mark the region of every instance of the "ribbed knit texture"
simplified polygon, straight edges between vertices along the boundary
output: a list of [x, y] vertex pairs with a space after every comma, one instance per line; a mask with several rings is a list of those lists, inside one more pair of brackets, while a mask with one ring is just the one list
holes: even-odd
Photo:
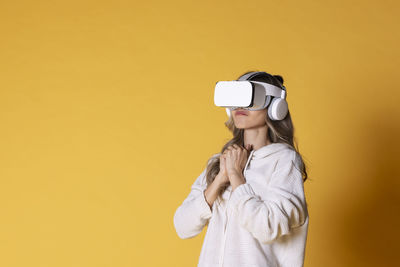
[[174, 216], [174, 226], [179, 237], [183, 239], [195, 237], [208, 224], [207, 231], [199, 257], [198, 267], [292, 267], [303, 267], [308, 227], [308, 215], [299, 158], [296, 152], [285, 144], [273, 143], [251, 152], [244, 171], [246, 183], [239, 185], [233, 192], [230, 185], [223, 195], [223, 201], [219, 203], [215, 201], [211, 210], [205, 199], [204, 192], [207, 186], [205, 178], [206, 169], [199, 175], [192, 186], [189, 194], [183, 202], [177, 209]]

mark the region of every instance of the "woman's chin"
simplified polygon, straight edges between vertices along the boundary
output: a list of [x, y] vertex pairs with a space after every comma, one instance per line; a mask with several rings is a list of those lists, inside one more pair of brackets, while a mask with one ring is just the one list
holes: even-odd
[[243, 123], [239, 123], [235, 124], [235, 127], [239, 129], [243, 129], [247, 128], [247, 125]]

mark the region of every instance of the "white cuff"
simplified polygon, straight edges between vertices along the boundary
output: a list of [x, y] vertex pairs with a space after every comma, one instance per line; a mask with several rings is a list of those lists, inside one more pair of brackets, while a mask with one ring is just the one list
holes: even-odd
[[238, 205], [241, 200], [246, 199], [252, 198], [255, 194], [250, 184], [249, 183], [245, 183], [236, 187], [236, 189], [232, 192], [231, 199], [231, 204], [236, 210]]
[[204, 219], [207, 219], [211, 218], [212, 214], [211, 208], [210, 207], [206, 200], [204, 193], [204, 191], [207, 189], [203, 189], [199, 196], [196, 198], [195, 202], [195, 206], [199, 213], [200, 217]]

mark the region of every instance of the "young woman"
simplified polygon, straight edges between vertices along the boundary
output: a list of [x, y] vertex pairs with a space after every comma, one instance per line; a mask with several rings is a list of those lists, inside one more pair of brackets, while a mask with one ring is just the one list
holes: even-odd
[[[177, 209], [174, 216], [174, 225], [178, 235], [182, 239], [191, 238], [199, 234], [206, 224], [208, 225], [206, 234], [200, 254], [198, 266], [203, 267], [301, 267], [304, 263], [305, 250], [309, 219], [303, 184], [307, 177], [306, 167], [300, 154], [294, 144], [294, 129], [289, 111], [282, 120], [273, 120], [269, 117], [268, 108], [260, 110], [249, 110], [245, 108], [231, 109], [229, 119], [225, 124], [233, 134], [233, 138], [223, 146], [221, 153], [214, 154], [208, 161], [205, 168], [192, 185], [189, 195]], [[284, 89], [281, 75], [273, 75], [263, 72], [257, 72], [255, 76], [251, 74], [247, 80], [269, 83]]]

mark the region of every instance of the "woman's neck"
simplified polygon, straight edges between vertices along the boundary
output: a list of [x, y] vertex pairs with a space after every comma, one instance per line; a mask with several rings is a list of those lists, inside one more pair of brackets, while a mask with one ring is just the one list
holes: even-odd
[[247, 143], [252, 145], [252, 150], [256, 150], [271, 143], [269, 139], [267, 137], [267, 133], [268, 129], [267, 125], [264, 125], [264, 126], [256, 128], [249, 129], [245, 129], [244, 134], [244, 146], [246, 147]]

